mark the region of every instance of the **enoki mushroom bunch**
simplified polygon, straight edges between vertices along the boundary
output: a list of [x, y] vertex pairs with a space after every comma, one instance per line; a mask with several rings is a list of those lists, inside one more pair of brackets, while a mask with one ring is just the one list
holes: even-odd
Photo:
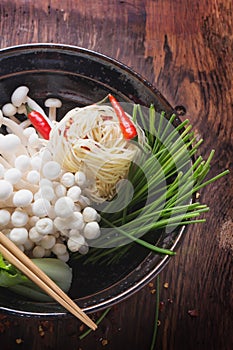
[[88, 187], [85, 191], [89, 198], [96, 202], [101, 202], [112, 199], [116, 193], [116, 186], [119, 181], [126, 178], [132, 161], [136, 161], [140, 154], [140, 149], [138, 145], [145, 143], [143, 131], [137, 125], [137, 142], [132, 142], [124, 137], [116, 114], [113, 108], [107, 105], [99, 105], [96, 104], [82, 108], [76, 108], [68, 112], [64, 118], [54, 126], [50, 134], [49, 147], [53, 154], [55, 160], [67, 171], [81, 171], [86, 174], [88, 181]]
[[[65, 261], [69, 260], [69, 251], [74, 252], [78, 251], [82, 254], [87, 253], [90, 240], [97, 238], [100, 234], [99, 216], [95, 209], [90, 206], [91, 202], [83, 193], [84, 189], [87, 185], [86, 177], [83, 172], [77, 171], [72, 173], [64, 170], [59, 163], [53, 160], [52, 155], [47, 147], [48, 141], [42, 139], [28, 121], [19, 124], [14, 115], [19, 108], [26, 110], [24, 104], [28, 98], [25, 94], [24, 98], [14, 104], [5, 104], [3, 110], [8, 117], [4, 117], [0, 109], [0, 127], [7, 128], [8, 134], [0, 134], [0, 230], [6, 235], [22, 250], [32, 257], [46, 257], [54, 254], [60, 259]], [[22, 91], [28, 93], [24, 86]]]

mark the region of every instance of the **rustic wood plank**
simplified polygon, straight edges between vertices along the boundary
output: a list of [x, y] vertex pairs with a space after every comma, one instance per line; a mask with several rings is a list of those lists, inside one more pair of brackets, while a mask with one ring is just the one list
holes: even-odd
[[[152, 1], [146, 0], [114, 1], [67, 0], [62, 2], [45, 0], [39, 2], [19, 0], [2, 0], [0, 4], [0, 47], [33, 42], [56, 42], [82, 46], [111, 56], [130, 66], [154, 84], [173, 106], [182, 105], [188, 111], [182, 118], [189, 118], [196, 131], [205, 141], [200, 151], [206, 156], [213, 147], [217, 150], [211, 173], [214, 175], [228, 167], [232, 170], [233, 149], [232, 145], [233, 113], [233, 70], [232, 66], [233, 48], [233, 8], [231, 0], [210, 0], [203, 2], [188, 0], [162, 0]], [[201, 200], [210, 206], [211, 211], [205, 215], [207, 224], [189, 227], [177, 255], [160, 275], [161, 283], [161, 299], [160, 326], [158, 331], [157, 348], [165, 350], [187, 349], [192, 350], [230, 350], [233, 346], [232, 324], [233, 318], [233, 296], [232, 247], [226, 237], [232, 238], [233, 197], [231, 172], [229, 176], [212, 185], [208, 189], [201, 192]], [[152, 335], [155, 301], [155, 295], [151, 293], [151, 289], [147, 286], [134, 296], [113, 308], [98, 331], [80, 342], [78, 338], [80, 324], [76, 321], [63, 322], [62, 320], [46, 321], [42, 324], [39, 319], [26, 320], [2, 316], [0, 320], [0, 340], [5, 350], [19, 348], [16, 339], [22, 339], [21, 348], [44, 349], [61, 348], [102, 349], [107, 339], [106, 348], [114, 350], [126, 345], [133, 350], [148, 350]], [[164, 287], [164, 282], [168, 282], [168, 288]]]

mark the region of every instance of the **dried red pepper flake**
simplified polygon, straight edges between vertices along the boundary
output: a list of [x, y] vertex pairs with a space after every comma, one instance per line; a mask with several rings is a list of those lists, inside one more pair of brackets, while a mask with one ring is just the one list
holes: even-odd
[[159, 306], [159, 311], [163, 311], [165, 306], [165, 303], [162, 301], [160, 301]]
[[85, 328], [84, 324], [81, 324], [79, 328], [79, 331], [82, 332], [84, 331], [84, 326]]
[[107, 120], [111, 120], [114, 118], [111, 116], [101, 115], [102, 120], [107, 121]]
[[102, 339], [101, 344], [103, 345], [101, 346], [106, 346], [108, 344], [108, 340], [106, 339]]
[[90, 148], [86, 146], [81, 146], [79, 147], [85, 150], [90, 151]]
[[0, 333], [4, 333], [9, 327], [10, 329], [11, 324], [9, 320], [6, 315], [0, 315], [1, 316], [0, 321], [1, 321], [0, 324]]
[[43, 328], [44, 331], [49, 331], [51, 334], [53, 331], [53, 323], [47, 320], [45, 321], [41, 321], [41, 323], [40, 323], [42, 328]]
[[188, 310], [188, 314], [192, 317], [198, 317], [199, 315], [199, 313], [197, 309], [191, 309], [193, 310]]
[[38, 331], [41, 337], [44, 337], [45, 333], [43, 327], [40, 325], [39, 324]]

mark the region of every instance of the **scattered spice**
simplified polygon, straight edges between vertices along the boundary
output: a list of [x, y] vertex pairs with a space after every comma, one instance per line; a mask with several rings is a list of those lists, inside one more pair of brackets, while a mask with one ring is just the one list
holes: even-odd
[[83, 332], [84, 330], [84, 324], [80, 324], [82, 325], [79, 327], [80, 332]]
[[45, 334], [43, 327], [40, 325], [39, 324], [38, 330], [41, 337], [43, 337]]
[[149, 290], [150, 288], [150, 293], [153, 294], [157, 293], [156, 292], [156, 289], [154, 288], [154, 284], [155, 283], [151, 282], [148, 284]]
[[159, 304], [159, 310], [160, 312], [164, 310], [165, 304], [162, 300]]
[[165, 282], [163, 286], [165, 289], [168, 289], [169, 285], [168, 282]]
[[107, 339], [103, 339], [101, 342], [102, 345], [105, 346], [108, 344], [108, 340]]
[[[109, 312], [111, 309], [111, 307], [110, 307], [106, 309], [98, 319], [96, 322], [97, 325], [99, 325]], [[85, 338], [88, 334], [92, 332], [93, 331], [89, 328], [88, 330], [79, 336], [80, 341], [81, 340]]]
[[191, 317], [198, 317], [199, 315], [199, 313], [197, 309], [192, 309], [194, 310], [189, 310], [188, 313]]
[[230, 218], [229, 220], [225, 221], [222, 226], [219, 235], [219, 247], [222, 249], [227, 251], [228, 249], [233, 255], [233, 222]]
[[5, 332], [5, 330], [7, 330], [10, 326], [10, 322], [6, 315], [1, 315], [0, 313], [0, 334]]
[[15, 340], [16, 344], [20, 344], [24, 342], [23, 341], [21, 338], [18, 338]]

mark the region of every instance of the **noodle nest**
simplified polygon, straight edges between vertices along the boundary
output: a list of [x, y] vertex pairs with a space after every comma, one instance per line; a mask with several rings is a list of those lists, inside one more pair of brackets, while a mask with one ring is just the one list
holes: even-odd
[[[116, 195], [116, 186], [119, 181], [126, 178], [132, 161], [136, 162], [140, 156], [141, 150], [139, 146], [145, 144], [145, 138], [144, 133], [140, 127], [136, 125], [138, 137], [137, 142], [131, 141], [124, 139], [119, 122], [114, 110], [111, 106], [95, 104], [81, 108], [75, 108], [69, 111], [60, 122], [57, 123], [52, 129], [50, 136], [49, 146], [53, 154], [53, 158], [62, 165], [63, 169], [72, 172], [82, 171], [86, 174], [88, 181], [88, 185], [85, 190], [88, 197], [95, 202], [100, 203], [106, 200], [110, 200]], [[131, 117], [127, 114], [130, 119]]]

